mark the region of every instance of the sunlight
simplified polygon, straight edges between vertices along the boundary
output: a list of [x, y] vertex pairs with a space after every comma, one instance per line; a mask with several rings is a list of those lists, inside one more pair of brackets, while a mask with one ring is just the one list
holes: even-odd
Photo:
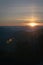
[[37, 26], [37, 23], [29, 23], [26, 25], [33, 27]]
[[30, 23], [30, 26], [34, 27], [35, 26], [38, 24], [34, 23]]
[[29, 19], [30, 22], [34, 22], [38, 19], [37, 18], [33, 16]]

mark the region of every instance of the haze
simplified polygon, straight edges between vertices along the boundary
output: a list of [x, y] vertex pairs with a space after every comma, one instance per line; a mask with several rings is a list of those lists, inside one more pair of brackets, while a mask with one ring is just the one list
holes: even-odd
[[19, 25], [23, 25], [28, 22], [28, 23], [31, 22], [30, 19], [31, 21], [33, 16], [33, 19], [37, 19], [33, 22], [39, 22], [43, 23], [43, 0], [0, 0], [0, 26], [11, 26], [9, 25], [14, 26]]

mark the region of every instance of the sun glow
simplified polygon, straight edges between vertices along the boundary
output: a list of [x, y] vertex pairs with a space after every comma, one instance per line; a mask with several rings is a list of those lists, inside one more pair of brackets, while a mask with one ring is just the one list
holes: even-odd
[[37, 26], [37, 23], [29, 23], [26, 25], [33, 27]]
[[31, 22], [26, 25], [33, 27], [34, 27], [38, 25], [39, 24], [35, 23], [38, 19], [36, 17], [32, 16], [33, 17], [30, 17], [29, 21]]
[[30, 22], [34, 22], [38, 19], [37, 18], [33, 16], [32, 17], [31, 16], [29, 20]]

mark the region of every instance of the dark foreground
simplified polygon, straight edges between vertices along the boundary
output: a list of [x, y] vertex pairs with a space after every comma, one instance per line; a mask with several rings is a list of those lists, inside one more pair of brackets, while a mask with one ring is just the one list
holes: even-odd
[[[11, 64], [14, 65], [14, 64], [26, 64], [26, 65], [29, 64], [29, 65], [31, 64], [31, 65], [33, 64], [34, 65], [40, 64], [41, 61], [43, 61], [43, 29], [37, 30], [32, 32], [26, 32], [26, 31], [18, 31], [18, 32], [11, 33], [11, 36], [7, 38], [5, 37], [6, 35], [4, 35], [4, 34], [6, 34], [6, 33], [10, 35], [8, 32], [5, 33], [5, 31], [4, 32], [0, 32], [0, 64]], [[10, 37], [12, 40], [11, 42], [7, 42], [7, 39], [9, 40]], [[1, 34], [3, 34], [4, 36], [3, 38], [1, 38]], [[4, 33], [4, 34], [3, 33]]]

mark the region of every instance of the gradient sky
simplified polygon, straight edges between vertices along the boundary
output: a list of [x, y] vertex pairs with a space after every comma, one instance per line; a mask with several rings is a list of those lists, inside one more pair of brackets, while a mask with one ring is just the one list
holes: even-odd
[[20, 23], [24, 23], [28, 21], [29, 23], [29, 18], [30, 20], [32, 16], [37, 19], [37, 22], [40, 22], [38, 21], [43, 22], [43, 0], [0, 0], [0, 25], [15, 25], [19, 23], [20, 25]]

